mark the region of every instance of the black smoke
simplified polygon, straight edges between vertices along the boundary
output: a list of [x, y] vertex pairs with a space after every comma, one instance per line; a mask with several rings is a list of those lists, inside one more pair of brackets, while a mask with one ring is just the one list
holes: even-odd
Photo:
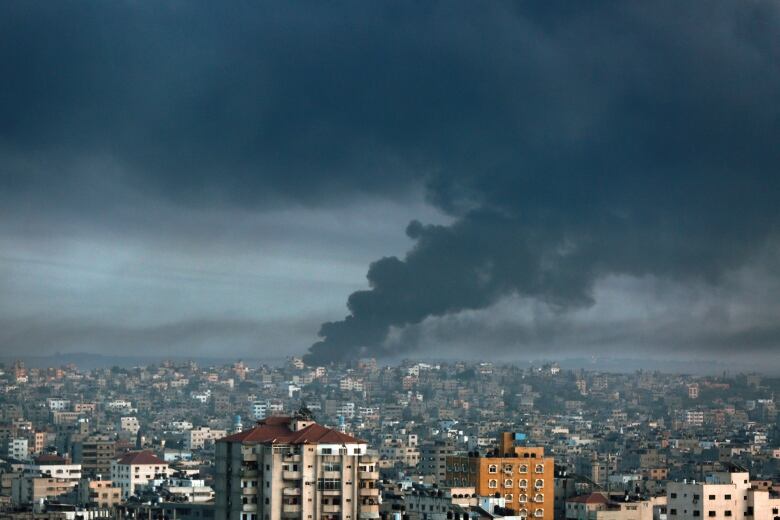
[[[608, 275], [651, 276], [686, 283], [714, 284], [777, 241], [780, 219], [780, 111], [774, 100], [780, 84], [777, 5], [755, 3], [735, 5], [714, 4], [711, 12], [648, 5], [643, 8], [620, 6], [580, 9], [551, 17], [518, 9], [519, 26], [535, 35], [506, 42], [513, 64], [495, 87], [506, 113], [492, 115], [469, 136], [478, 143], [441, 151], [450, 160], [427, 180], [429, 200], [459, 218], [451, 227], [410, 224], [407, 234], [417, 242], [404, 259], [386, 257], [372, 264], [368, 273], [369, 289], [353, 293], [348, 300], [349, 315], [342, 321], [325, 323], [305, 360], [315, 364], [362, 355], [393, 355], [400, 344], [386, 341], [391, 328], [417, 324], [427, 318], [465, 310], [483, 309], [512, 294], [539, 300], [559, 312], [592, 304], [594, 283]], [[484, 60], [504, 60], [487, 54]]]

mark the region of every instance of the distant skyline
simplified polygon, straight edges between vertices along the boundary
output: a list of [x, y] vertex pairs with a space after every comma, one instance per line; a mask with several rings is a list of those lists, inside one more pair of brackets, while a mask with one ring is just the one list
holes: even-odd
[[692, 3], [557, 2], [426, 2], [256, 3], [227, 6], [204, 2], [10, 2], [0, 5], [0, 222], [0, 358], [90, 352], [108, 355], [271, 359], [298, 354], [317, 364], [363, 356], [514, 360], [603, 357], [697, 361], [780, 370], [780, 19], [780, 4], [772, 1]]

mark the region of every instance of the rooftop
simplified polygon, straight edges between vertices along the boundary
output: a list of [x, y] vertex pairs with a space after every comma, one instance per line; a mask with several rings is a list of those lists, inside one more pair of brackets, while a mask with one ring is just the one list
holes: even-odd
[[263, 444], [267, 443], [274, 444], [331, 444], [360, 443], [365, 442], [356, 438], [333, 429], [313, 423], [297, 431], [291, 428], [292, 418], [285, 416], [273, 416], [258, 422], [256, 427], [222, 438], [217, 442], [240, 442], [248, 444]]

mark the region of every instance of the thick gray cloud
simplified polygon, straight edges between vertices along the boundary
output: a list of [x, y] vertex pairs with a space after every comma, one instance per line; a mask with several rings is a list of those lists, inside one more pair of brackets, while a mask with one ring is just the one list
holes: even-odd
[[[131, 257], [162, 242], [175, 249], [171, 263], [189, 268], [186, 257], [206, 253], [216, 236], [227, 251], [254, 251], [247, 258], [260, 259], [273, 244], [315, 239], [307, 255], [364, 248], [351, 259], [396, 254], [403, 236], [388, 247], [370, 243], [370, 226], [399, 221], [400, 209], [389, 219], [372, 213], [372, 200], [385, 200], [409, 209], [407, 235], [415, 244], [406, 258], [386, 257], [370, 265], [367, 288], [351, 294], [347, 319], [324, 324], [308, 359], [316, 363], [367, 353], [382, 355], [404, 347], [387, 339], [391, 331], [466, 312], [494, 309], [508, 298], [528, 299], [554, 310], [553, 324], [585, 309], [598, 309], [599, 284], [613, 276], [650, 277], [688, 288], [703, 284], [716, 287], [776, 242], [779, 220], [780, 112], [775, 98], [780, 86], [780, 8], [774, 2], [700, 4], [599, 2], [473, 3], [463, 2], [243, 4], [229, 9], [209, 3], [8, 3], [0, 7], [0, 74], [8, 80], [0, 92], [0, 214], [8, 257], [21, 257], [27, 241], [53, 239], [51, 228], [70, 237], [69, 245], [137, 236]], [[324, 212], [353, 205], [365, 201], [350, 213], [368, 227], [330, 225], [318, 238], [311, 221], [297, 232], [298, 212]], [[772, 329], [750, 322], [744, 341], [768, 350], [776, 348]], [[446, 220], [414, 203], [421, 186], [429, 204], [455, 221], [430, 225], [431, 219]], [[261, 219], [267, 224], [231, 232], [230, 220]], [[294, 265], [273, 272], [298, 279], [306, 266]], [[289, 211], [288, 220], [263, 220], [269, 211]], [[262, 233], [263, 255], [245, 233]], [[715, 338], [694, 342], [697, 349], [720, 346]], [[171, 324], [196, 319], [178, 310]], [[7, 268], [0, 284], [17, 280]], [[709, 333], [700, 321], [701, 339]]]

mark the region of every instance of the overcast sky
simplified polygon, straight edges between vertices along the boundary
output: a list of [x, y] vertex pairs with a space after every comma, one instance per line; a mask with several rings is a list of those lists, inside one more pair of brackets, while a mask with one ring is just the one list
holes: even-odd
[[702, 358], [780, 367], [780, 5], [776, 2], [446, 2], [50, 2], [11, 1], [0, 4], [0, 352], [8, 356], [71, 352], [260, 358], [307, 354], [316, 363], [367, 355], [516, 359], [612, 355], [636, 358]]

